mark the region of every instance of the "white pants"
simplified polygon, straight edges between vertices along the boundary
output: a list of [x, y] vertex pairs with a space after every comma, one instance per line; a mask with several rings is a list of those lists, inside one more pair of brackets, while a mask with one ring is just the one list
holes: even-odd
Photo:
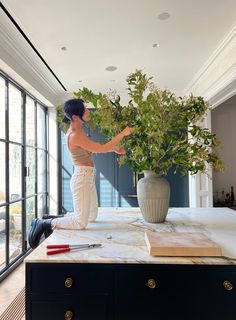
[[95, 167], [85, 166], [76, 166], [70, 182], [70, 186], [72, 194], [73, 202], [74, 212], [68, 212], [64, 217], [58, 218], [52, 220], [52, 227], [62, 229], [85, 229], [88, 223], [96, 220], [98, 212], [98, 204], [96, 188], [95, 184], [96, 172]]

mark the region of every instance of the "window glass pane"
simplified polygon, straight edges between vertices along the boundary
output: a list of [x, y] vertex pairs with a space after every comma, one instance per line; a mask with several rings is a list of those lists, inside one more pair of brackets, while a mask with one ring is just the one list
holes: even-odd
[[35, 218], [35, 197], [31, 197], [31, 198], [26, 199], [26, 230], [27, 236], [28, 238], [28, 233], [29, 233], [32, 220]]
[[40, 194], [42, 195], [38, 195], [37, 203], [38, 207], [38, 218], [42, 218], [42, 215], [45, 214], [46, 214], [46, 194]]
[[26, 144], [29, 145], [35, 145], [35, 107], [34, 100], [27, 96], [26, 99]]
[[70, 187], [70, 184], [71, 176], [67, 174], [69, 173], [63, 167], [62, 172], [62, 200], [63, 212], [73, 211], [73, 204], [72, 195]]
[[37, 104], [37, 143], [38, 147], [42, 148], [46, 148], [46, 144], [45, 137], [46, 130], [45, 121], [46, 117], [45, 112], [42, 107], [41, 108], [39, 104]]
[[61, 133], [61, 138], [62, 144], [61, 149], [62, 169], [61, 167], [62, 179], [62, 209], [63, 213], [65, 213], [69, 211], [73, 211], [73, 205], [72, 196], [70, 188], [70, 180], [73, 173], [73, 167], [69, 153], [67, 149], [66, 141], [65, 139], [65, 135], [62, 130]]
[[10, 144], [9, 149], [9, 175], [10, 195], [10, 201], [18, 200], [21, 196], [21, 172], [22, 168], [21, 155], [21, 146]]
[[0, 204], [5, 202], [5, 188], [6, 184], [5, 175], [5, 143], [1, 142], [0, 143], [0, 165], [1, 171], [0, 188]]
[[21, 142], [21, 113], [22, 115], [21, 108], [21, 92], [13, 86], [9, 84], [9, 140], [17, 142]]
[[10, 207], [10, 231], [9, 233], [10, 237], [9, 242], [10, 246], [9, 249], [9, 253], [10, 261], [14, 260], [22, 251], [22, 209], [21, 202], [16, 202], [18, 203], [11, 204]]
[[5, 250], [6, 242], [6, 223], [5, 225], [6, 219], [6, 207], [1, 207], [0, 210], [0, 270], [4, 268], [6, 264]]
[[26, 165], [28, 172], [27, 171], [26, 184], [26, 193], [27, 195], [34, 194], [35, 192], [35, 152], [36, 152], [34, 148], [27, 147], [26, 150]]
[[38, 175], [37, 179], [38, 183], [38, 192], [45, 192], [46, 190], [46, 174], [47, 176], [46, 167], [46, 152], [41, 150], [38, 150]]
[[0, 77], [0, 138], [5, 138], [5, 80]]

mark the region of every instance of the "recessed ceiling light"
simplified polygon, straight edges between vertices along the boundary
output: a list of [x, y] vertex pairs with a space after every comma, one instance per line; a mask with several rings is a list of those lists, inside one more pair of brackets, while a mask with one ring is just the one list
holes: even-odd
[[109, 71], [113, 71], [117, 70], [117, 67], [113, 66], [110, 66], [106, 67], [106, 70]]
[[160, 47], [160, 44], [156, 43], [155, 43], [151, 46], [154, 48]]
[[113, 79], [109, 81], [114, 82], [117, 80]]
[[170, 14], [167, 12], [162, 12], [162, 13], [158, 15], [158, 19], [161, 20], [166, 20], [170, 18]]
[[66, 51], [68, 49], [66, 48], [68, 47], [65, 46], [61, 47], [62, 52], [63, 51]]

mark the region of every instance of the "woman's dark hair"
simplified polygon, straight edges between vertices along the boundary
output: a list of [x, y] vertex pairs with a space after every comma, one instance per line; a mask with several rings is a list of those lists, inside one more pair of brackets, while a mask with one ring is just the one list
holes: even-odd
[[85, 111], [84, 102], [82, 99], [71, 99], [67, 101], [66, 101], [64, 105], [64, 118], [61, 120], [65, 123], [70, 123], [72, 120], [72, 116], [74, 115], [79, 116], [82, 121], [84, 120], [82, 118]]

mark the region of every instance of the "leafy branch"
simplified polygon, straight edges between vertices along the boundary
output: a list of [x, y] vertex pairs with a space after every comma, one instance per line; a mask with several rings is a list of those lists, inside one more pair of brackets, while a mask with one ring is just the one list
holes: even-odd
[[[209, 107], [202, 97], [195, 97], [191, 95], [187, 97], [177, 97], [174, 93], [169, 90], [160, 90], [152, 81], [152, 77], [148, 77], [139, 69], [127, 76], [128, 92], [130, 100], [126, 106], [120, 105], [120, 96], [113, 93], [113, 98], [106, 94], [100, 93], [96, 94], [87, 88], [80, 89], [79, 91], [74, 93], [77, 98], [81, 98], [86, 102], [92, 103], [95, 109], [91, 114], [90, 127], [97, 128], [109, 138], [111, 138], [127, 126], [132, 127], [133, 134], [121, 142], [127, 151], [126, 155], [119, 156], [119, 163], [122, 164], [126, 163], [135, 171], [140, 173], [144, 170], [152, 170], [165, 176], [172, 167], [176, 173], [178, 170], [183, 176], [189, 173], [194, 174], [198, 172], [206, 173], [209, 166], [217, 170], [223, 171], [223, 164], [217, 154], [217, 149], [220, 144], [216, 136], [206, 128], [202, 128], [199, 124], [209, 109]], [[61, 116], [61, 111], [59, 108], [58, 120]]]

